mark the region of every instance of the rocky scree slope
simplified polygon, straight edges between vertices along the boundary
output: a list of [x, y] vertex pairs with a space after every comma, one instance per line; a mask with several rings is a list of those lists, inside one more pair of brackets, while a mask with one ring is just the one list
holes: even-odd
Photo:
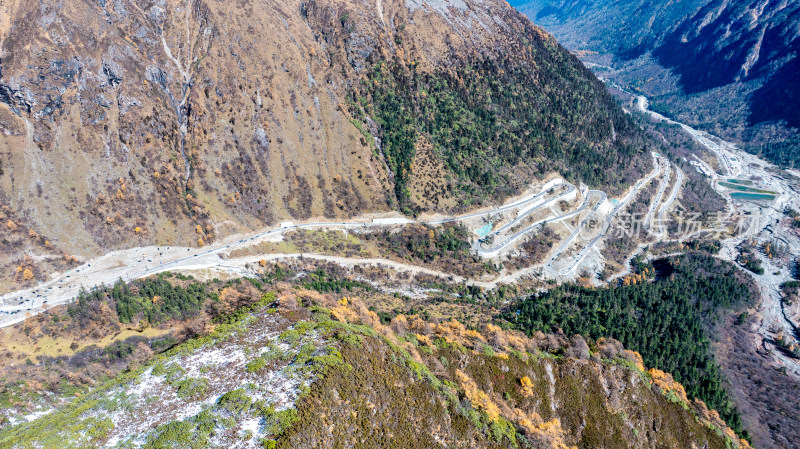
[[[286, 218], [341, 217], [398, 208], [411, 213], [462, 208], [512, 194], [535, 176], [559, 169], [573, 179], [618, 189], [645, 170], [639, 133], [595, 79], [555, 41], [506, 4], [496, 0], [444, 1], [284, 1], [216, 3], [199, 0], [80, 2], [13, 0], [0, 7], [0, 203], [27, 221], [25, 226], [1, 227], [5, 237], [30, 230], [46, 236], [52, 248], [36, 247], [35, 256], [45, 258], [64, 253], [85, 259], [111, 249], [142, 245], [205, 244], [222, 236], [274, 224]], [[13, 251], [3, 251], [4, 264], [16, 263]], [[30, 283], [42, 278], [48, 269], [40, 266]], [[620, 166], [633, 167], [620, 178]]]
[[[653, 98], [655, 106], [687, 123], [698, 125], [738, 140], [779, 164], [797, 167], [798, 129], [800, 125], [800, 83], [797, 79], [800, 43], [800, 4], [788, 0], [746, 1], [716, 0], [686, 0], [674, 2], [648, 2], [637, 0], [610, 2], [533, 0], [512, 2], [534, 21], [545, 27], [570, 49], [611, 55], [615, 64], [628, 74], [620, 78]], [[657, 71], [653, 64], [669, 71]]]

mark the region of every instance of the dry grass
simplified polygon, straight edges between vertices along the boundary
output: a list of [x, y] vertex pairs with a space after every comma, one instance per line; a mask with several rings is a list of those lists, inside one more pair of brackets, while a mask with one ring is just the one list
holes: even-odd
[[[35, 340], [14, 326], [0, 331], [0, 346], [10, 352], [13, 359], [22, 360], [29, 358], [33, 361], [38, 363], [40, 357], [72, 356], [79, 350], [91, 344], [101, 347], [105, 347], [117, 341], [122, 341], [133, 336], [139, 336], [149, 338], [158, 338], [168, 334], [174, 330], [170, 328], [161, 329], [150, 327], [142, 329], [131, 327], [127, 327], [114, 334], [107, 335], [98, 340], [76, 339], [69, 336], [63, 336], [53, 337], [49, 335], [39, 335], [39, 329], [33, 328], [29, 334], [38, 336]], [[72, 345], [77, 342], [77, 347]]]
[[232, 251], [229, 255], [230, 259], [260, 254], [275, 254], [312, 253], [330, 255], [341, 255], [348, 253], [361, 257], [378, 257], [380, 253], [377, 246], [364, 241], [356, 235], [338, 230], [329, 231], [317, 230], [298, 230], [285, 233], [282, 241], [276, 242], [262, 242], [256, 245]]

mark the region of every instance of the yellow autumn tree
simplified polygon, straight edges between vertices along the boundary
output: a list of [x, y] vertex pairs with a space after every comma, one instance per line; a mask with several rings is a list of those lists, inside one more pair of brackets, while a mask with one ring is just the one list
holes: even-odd
[[434, 346], [431, 341], [429, 337], [426, 335], [416, 333], [415, 336], [417, 340], [420, 344], [423, 344], [429, 347], [433, 347]]
[[689, 402], [687, 395], [683, 386], [674, 380], [671, 374], [665, 372], [655, 368], [651, 368], [648, 372], [652, 379], [653, 383], [659, 387], [665, 394], [672, 392], [682, 401], [687, 405]]
[[527, 414], [520, 409], [516, 409], [516, 421], [523, 430], [530, 440], [537, 443], [536, 447], [540, 447], [539, 444], [544, 444], [548, 447], [554, 449], [574, 449], [575, 447], [566, 445], [564, 432], [559, 419], [555, 418], [545, 423], [537, 413]]
[[522, 376], [524, 377], [520, 378], [520, 383], [522, 387], [523, 395], [523, 396], [528, 397], [532, 397], [533, 395], [533, 384], [531, 380], [528, 376]]
[[472, 405], [474, 407], [485, 412], [491, 421], [497, 421], [500, 416], [500, 410], [499, 408], [484, 391], [480, 390], [472, 378], [460, 370], [456, 370], [456, 376], [461, 386], [465, 390], [465, 395]]

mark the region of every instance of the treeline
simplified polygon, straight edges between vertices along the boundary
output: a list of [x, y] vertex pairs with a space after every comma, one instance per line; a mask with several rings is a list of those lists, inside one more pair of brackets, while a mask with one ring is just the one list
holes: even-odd
[[357, 117], [368, 115], [379, 125], [382, 150], [395, 182], [395, 193], [402, 209], [412, 213], [407, 184], [411, 171], [417, 137], [421, 134], [429, 137], [448, 167], [458, 178], [461, 189], [472, 197], [501, 197], [513, 192], [512, 168], [526, 164], [531, 173], [540, 175], [556, 169], [571, 180], [613, 189], [630, 183], [646, 171], [642, 155], [650, 142], [623, 112], [599, 82], [571, 56], [555, 45], [548, 45], [533, 37], [522, 50], [523, 56], [501, 60], [482, 58], [455, 60], [451, 70], [429, 73], [395, 62], [377, 61], [359, 89], [352, 92], [351, 105]]
[[[619, 340], [628, 348], [640, 352], [646, 365], [672, 373], [676, 380], [684, 385], [689, 396], [698, 397], [720, 413], [733, 429], [742, 434], [743, 430], [740, 416], [725, 387], [726, 381], [713, 357], [708, 332], [718, 319], [722, 310], [752, 304], [754, 292], [746, 277], [733, 265], [710, 256], [693, 253], [689, 255], [663, 260], [657, 266], [661, 277], [657, 280], [630, 285], [597, 289], [568, 284], [526, 298], [504, 316], [507, 320], [528, 333], [539, 331], [547, 333], [561, 329], [567, 335], [580, 334], [589, 338], [612, 337]], [[657, 272], [652, 265], [646, 272]]]
[[68, 313], [74, 318], [79, 320], [83, 316], [90, 318], [94, 313], [91, 309], [101, 302], [105, 302], [116, 311], [119, 321], [123, 323], [129, 323], [145, 319], [148, 323], [156, 324], [171, 320], [184, 320], [199, 313], [208, 299], [218, 299], [217, 294], [209, 291], [205, 283], [191, 282], [185, 286], [173, 285], [161, 276], [133, 281], [127, 284], [120, 279], [112, 287], [103, 287], [80, 293], [75, 304], [69, 306]]
[[[369, 291], [374, 289], [371, 286], [365, 283], [348, 279], [343, 279], [339, 276], [327, 273], [323, 268], [320, 267], [309, 273], [302, 285], [308, 289], [315, 290], [322, 293], [341, 293], [344, 291], [351, 291], [355, 288], [358, 288]], [[272, 280], [272, 274], [268, 277]]]

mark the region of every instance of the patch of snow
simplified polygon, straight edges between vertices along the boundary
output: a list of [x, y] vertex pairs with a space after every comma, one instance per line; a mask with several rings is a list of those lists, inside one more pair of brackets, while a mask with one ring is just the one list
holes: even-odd
[[[312, 379], [292, 365], [284, 366], [267, 372], [251, 373], [246, 370], [247, 362], [273, 348], [283, 351], [291, 351], [299, 345], [310, 343], [318, 347], [325, 344], [315, 332], [307, 333], [294, 345], [277, 341], [281, 328], [281, 317], [261, 313], [250, 317], [242, 328], [221, 339], [196, 350], [189, 354], [178, 354], [164, 362], [165, 366], [178, 365], [185, 371], [180, 379], [198, 378], [207, 380], [208, 389], [198, 398], [177, 397], [178, 388], [166, 382], [165, 376], [154, 376], [150, 367], [130, 384], [119, 386], [106, 395], [109, 399], [122, 396], [125, 406], [109, 410], [95, 409], [89, 415], [106, 416], [115, 424], [107, 444], [112, 445], [127, 442], [137, 445], [144, 443], [149, 432], [161, 424], [188, 419], [209, 408], [213, 407], [225, 393], [241, 388], [246, 389], [249, 397], [254, 400], [263, 400], [279, 411], [292, 407], [302, 387], [309, 385]], [[234, 444], [228, 441], [232, 434], [225, 432], [218, 432], [218, 445], [233, 448], [257, 447], [259, 438], [266, 436], [261, 417], [245, 416], [236, 426], [244, 431], [252, 431], [252, 438], [246, 441], [239, 441]]]
[[23, 416], [18, 417], [10, 416], [9, 418], [9, 422], [12, 426], [24, 422], [29, 422], [52, 413], [56, 409], [52, 408], [42, 410], [38, 410]]
[[206, 349], [202, 351], [198, 351], [182, 360], [180, 364], [186, 371], [185, 375], [189, 377], [205, 377], [202, 369], [209, 367], [219, 367], [223, 366], [227, 369], [233, 369], [245, 365], [247, 358], [242, 347], [222, 348]]
[[259, 430], [261, 426], [261, 419], [257, 418], [247, 418], [239, 424], [240, 428], [244, 431], [251, 431], [254, 435], [259, 433]]

